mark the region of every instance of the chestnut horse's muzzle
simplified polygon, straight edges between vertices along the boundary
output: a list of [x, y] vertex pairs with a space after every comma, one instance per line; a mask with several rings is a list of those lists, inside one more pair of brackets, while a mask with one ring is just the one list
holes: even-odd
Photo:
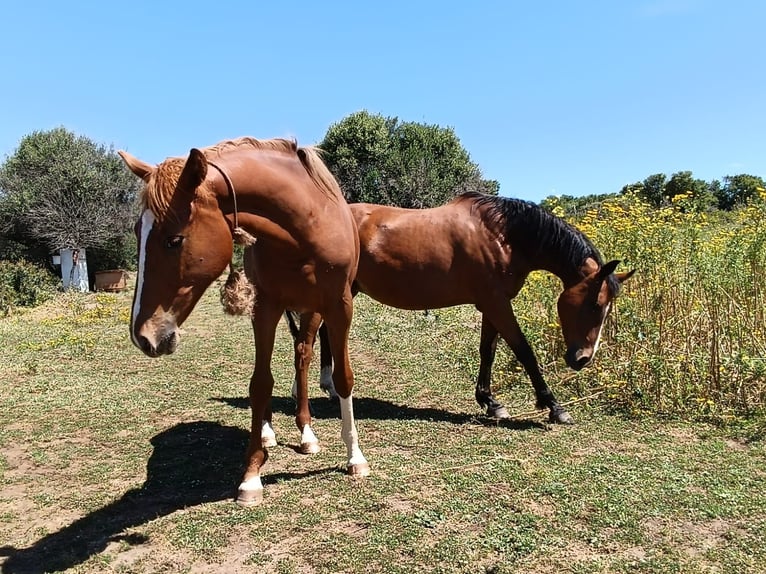
[[138, 347], [148, 356], [154, 358], [163, 355], [173, 354], [178, 346], [179, 338], [178, 334], [175, 329], [164, 334], [158, 339], [154, 341], [143, 335], [139, 334], [135, 340]]

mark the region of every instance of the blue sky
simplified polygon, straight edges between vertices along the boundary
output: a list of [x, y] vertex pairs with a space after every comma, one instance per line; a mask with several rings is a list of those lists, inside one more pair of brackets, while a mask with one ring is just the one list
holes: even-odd
[[710, 180], [741, 173], [766, 177], [766, 63], [766, 1], [736, 0], [470, 1], [306, 2], [217, 1], [45, 2], [16, 0], [5, 4], [0, 22], [0, 159], [4, 160], [27, 134], [60, 126], [154, 162], [239, 135], [296, 137], [301, 144], [319, 143], [330, 125], [359, 110], [452, 128], [486, 177], [500, 181], [502, 194], [538, 201], [548, 195], [608, 193], [653, 174], [690, 170], [698, 178]]

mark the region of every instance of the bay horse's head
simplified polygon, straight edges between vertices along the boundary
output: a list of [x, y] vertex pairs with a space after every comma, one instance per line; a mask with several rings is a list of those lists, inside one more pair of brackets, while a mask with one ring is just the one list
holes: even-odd
[[635, 270], [624, 273], [614, 273], [619, 261], [615, 260], [607, 263], [585, 277], [579, 282], [565, 289], [559, 297], [557, 305], [562, 331], [567, 348], [565, 358], [567, 365], [571, 368], [578, 371], [589, 364], [593, 360], [599, 345], [602, 327], [621, 284], [632, 276]]
[[169, 158], [155, 167], [122, 151], [118, 152], [130, 170], [146, 183], [142, 196], [142, 212], [135, 226], [138, 249], [138, 269], [131, 318], [131, 337], [134, 344], [150, 357], [173, 353], [179, 341], [178, 328], [188, 316], [206, 289], [224, 270], [231, 260], [233, 250], [231, 229], [218, 205], [210, 183], [206, 183], [208, 164], [201, 150], [192, 149], [187, 159]]

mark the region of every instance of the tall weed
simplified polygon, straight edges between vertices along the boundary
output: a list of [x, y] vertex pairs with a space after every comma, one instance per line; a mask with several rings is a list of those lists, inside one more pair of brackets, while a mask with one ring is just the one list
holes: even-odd
[[[636, 275], [626, 283], [607, 327], [595, 369], [584, 370], [581, 377], [571, 378], [574, 393], [598, 392], [613, 406], [633, 412], [676, 413], [686, 416], [728, 417], [762, 411], [766, 398], [766, 201], [762, 197], [734, 213], [700, 213], [686, 210], [683, 195], [675, 198], [672, 206], [658, 210], [629, 195], [607, 200], [572, 222], [588, 235], [608, 259], [622, 259], [621, 269], [637, 269]], [[557, 358], [563, 355], [553, 302], [561, 288], [556, 278], [534, 275], [514, 304], [535, 349], [540, 353], [542, 362], [564, 370]]]

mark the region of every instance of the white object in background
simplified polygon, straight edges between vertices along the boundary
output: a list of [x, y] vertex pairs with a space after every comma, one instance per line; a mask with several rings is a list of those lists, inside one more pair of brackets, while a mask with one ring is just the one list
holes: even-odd
[[60, 249], [60, 254], [61, 270], [63, 283], [63, 287], [66, 291], [70, 289], [88, 293], [89, 287], [86, 254], [85, 249]]

